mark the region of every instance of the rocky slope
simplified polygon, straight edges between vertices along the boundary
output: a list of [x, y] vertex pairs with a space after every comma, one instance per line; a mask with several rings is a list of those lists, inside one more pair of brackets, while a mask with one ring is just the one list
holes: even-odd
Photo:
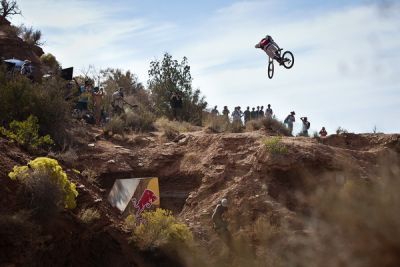
[[[351, 134], [333, 135], [324, 139], [283, 137], [276, 142], [286, 150], [279, 152], [270, 151], [264, 144], [273, 138], [262, 132], [212, 134], [201, 131], [182, 134], [172, 141], [167, 141], [158, 133], [109, 138], [103, 137], [98, 129], [92, 128], [74, 133], [81, 144], [76, 148], [77, 158], [63, 163], [71, 178], [78, 186], [79, 195], [77, 211], [66, 213], [50, 232], [54, 248], [63, 247], [66, 254], [55, 253], [55, 249], [43, 254], [53, 260], [67, 257], [75, 253], [81, 254], [79, 264], [105, 266], [106, 260], [98, 257], [96, 262], [91, 262], [91, 249], [109, 258], [118, 266], [153, 266], [155, 262], [138, 254], [126, 253], [129, 249], [127, 240], [129, 236], [123, 226], [123, 220], [118, 213], [110, 208], [106, 201], [107, 195], [116, 178], [159, 176], [161, 196], [161, 207], [173, 210], [194, 232], [200, 244], [211, 250], [222, 244], [212, 228], [210, 218], [217, 201], [224, 197], [228, 198], [231, 207], [228, 216], [232, 232], [237, 232], [266, 214], [277, 223], [285, 222], [295, 229], [302, 230], [302, 224], [299, 217], [308, 213], [310, 207], [300, 201], [302, 196], [306, 196], [323, 184], [331, 182], [343, 183], [348, 179], [379, 179], [383, 169], [399, 175], [400, 157], [400, 135], [368, 134]], [[9, 204], [16, 202], [12, 193], [17, 187], [5, 176], [14, 164], [24, 164], [31, 157], [4, 139], [0, 141], [0, 178], [3, 185], [0, 190], [2, 197], [0, 211], [4, 214], [10, 213], [16, 207]], [[100, 210], [102, 218], [99, 222], [89, 228], [79, 224], [76, 215], [84, 207], [95, 207]], [[72, 167], [82, 171], [86, 169], [95, 170], [99, 177], [98, 182], [87, 181], [84, 177], [73, 172]], [[55, 232], [63, 228], [67, 229], [57, 239]], [[90, 249], [83, 249], [80, 241]]]

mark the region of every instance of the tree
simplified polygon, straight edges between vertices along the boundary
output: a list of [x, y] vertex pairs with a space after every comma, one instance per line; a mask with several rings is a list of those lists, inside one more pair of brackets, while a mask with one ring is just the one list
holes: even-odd
[[46, 53], [48, 54], [43, 54], [40, 58], [41, 64], [42, 62], [42, 66], [46, 71], [44, 72], [56, 72], [60, 69], [60, 65], [55, 56], [50, 53]]
[[23, 25], [19, 26], [18, 36], [22, 38], [25, 42], [31, 45], [37, 45], [37, 46], [45, 44], [41, 41], [42, 35], [42, 34], [40, 30], [34, 30], [33, 27], [26, 27], [26, 26], [22, 24]]
[[0, 5], [1, 3], [0, 10], [0, 16], [3, 16], [1, 17], [6, 18], [13, 15], [21, 15], [21, 11], [18, 6], [15, 0], [1, 0]]
[[124, 93], [128, 95], [135, 94], [144, 89], [143, 85], [139, 82], [137, 76], [130, 71], [123, 72], [121, 69], [108, 68], [100, 71], [100, 75], [101, 75], [103, 80], [102, 84], [104, 88], [108, 91], [112, 92], [116, 90], [120, 87], [124, 88]]
[[170, 104], [170, 100], [172, 93], [179, 93], [182, 97], [182, 104], [181, 119], [197, 124], [201, 124], [202, 111], [206, 108], [207, 104], [199, 89], [193, 90], [192, 85], [192, 79], [187, 59], [185, 56], [180, 63], [176, 60], [174, 60], [170, 54], [165, 53], [162, 61], [155, 60], [150, 63], [149, 78], [148, 84], [155, 107], [156, 114], [171, 117], [172, 111]]

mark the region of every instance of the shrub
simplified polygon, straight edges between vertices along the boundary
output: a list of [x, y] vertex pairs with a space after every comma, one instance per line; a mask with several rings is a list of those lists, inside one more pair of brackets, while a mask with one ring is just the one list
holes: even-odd
[[94, 170], [90, 169], [85, 169], [82, 173], [82, 175], [86, 177], [88, 182], [92, 183], [92, 184], [97, 182], [98, 175]]
[[8, 266], [4, 261], [8, 262], [17, 262], [16, 260], [26, 259], [27, 262], [33, 262], [34, 250], [40, 246], [40, 228], [32, 222], [30, 213], [26, 211], [19, 211], [14, 214], [2, 214], [0, 217], [0, 236], [1, 254], [0, 252], [1, 265]]
[[41, 170], [36, 170], [31, 173], [30, 179], [24, 180], [25, 189], [28, 194], [24, 196], [27, 201], [29, 206], [32, 210], [35, 217], [41, 220], [47, 220], [55, 217], [63, 207], [63, 195], [62, 191], [60, 187], [55, 180], [50, 178], [48, 172]]
[[291, 136], [290, 132], [286, 126], [285, 125], [285, 124], [272, 117], [267, 117], [260, 120], [266, 130], [272, 131], [274, 133], [286, 136]]
[[26, 121], [12, 121], [9, 126], [10, 129], [8, 130], [0, 126], [0, 133], [13, 140], [27, 149], [35, 149], [39, 147], [47, 147], [55, 143], [54, 142], [49, 135], [39, 136], [39, 126], [37, 117], [30, 115]]
[[227, 117], [221, 116], [211, 116], [211, 115], [206, 118], [205, 123], [204, 123], [206, 128], [210, 131], [214, 133], [219, 133], [226, 132], [229, 128], [230, 123], [228, 119], [225, 118]]
[[188, 227], [184, 224], [177, 221], [170, 211], [158, 208], [154, 211], [147, 211], [141, 214], [143, 222], [135, 227], [133, 231], [133, 238], [138, 244], [142, 249], [148, 249], [154, 247], [160, 247], [165, 245], [178, 243], [179, 244], [187, 244], [193, 240], [192, 234]]
[[75, 149], [71, 148], [68, 148], [67, 150], [61, 153], [56, 154], [56, 158], [64, 162], [65, 163], [72, 165], [74, 162], [78, 160], [78, 155]]
[[147, 110], [143, 108], [139, 108], [138, 110], [134, 111], [128, 110], [125, 114], [125, 125], [129, 128], [135, 131], [140, 132], [146, 132], [153, 131], [154, 129], [155, 116], [150, 112]]
[[171, 129], [175, 131], [176, 132], [190, 132], [195, 131], [200, 128], [197, 126], [195, 126], [188, 122], [182, 121], [172, 121], [165, 117], [161, 117], [156, 120], [155, 125], [157, 129], [162, 131], [167, 129]]
[[252, 131], [259, 130], [263, 127], [263, 123], [262, 120], [251, 120], [247, 122], [245, 126], [246, 126], [246, 130], [248, 131]]
[[239, 133], [243, 132], [244, 128], [244, 127], [240, 121], [235, 121], [230, 124], [229, 125], [229, 132], [234, 133]]
[[339, 126], [336, 131], [336, 134], [340, 135], [338, 134], [344, 134], [349, 132], [345, 129]]
[[116, 134], [121, 134], [121, 136], [124, 132], [124, 122], [120, 117], [116, 116], [115, 116], [110, 119], [110, 121], [104, 126], [104, 130], [106, 133], [110, 133], [111, 135]]
[[316, 131], [313, 132], [313, 137], [315, 138], [319, 138], [319, 133]]
[[280, 136], [277, 136], [273, 137], [267, 138], [264, 140], [264, 144], [267, 150], [268, 151], [273, 154], [286, 154], [288, 151], [286, 145], [284, 145], [281, 141], [282, 138]]
[[83, 222], [86, 224], [90, 224], [99, 219], [100, 218], [100, 214], [98, 210], [89, 208], [86, 208], [81, 211], [78, 216], [82, 222]]
[[[69, 181], [66, 174], [56, 160], [44, 157], [39, 157], [29, 162], [26, 166], [14, 166], [13, 171], [9, 173], [9, 177], [13, 180], [17, 180], [21, 182], [26, 185], [33, 185], [35, 186], [30, 186], [34, 189], [37, 188], [41, 188], [55, 184], [58, 188], [61, 195], [62, 203], [65, 208], [72, 209], [76, 207], [76, 198], [78, 194], [75, 184]], [[31, 181], [39, 178], [45, 182], [50, 181], [49, 184], [43, 185], [35, 185], [37, 181]]]
[[71, 108], [69, 103], [64, 99], [64, 95], [66, 86], [65, 81], [55, 77], [52, 79], [44, 80], [42, 84], [34, 84], [26, 78], [18, 75], [12, 79], [6, 79], [6, 75], [4, 70], [0, 70], [0, 118], [8, 123], [14, 120], [19, 121], [24, 121], [31, 115], [37, 117], [39, 125], [39, 133], [42, 135], [49, 134], [57, 144], [62, 144], [66, 138], [66, 129], [68, 128]]

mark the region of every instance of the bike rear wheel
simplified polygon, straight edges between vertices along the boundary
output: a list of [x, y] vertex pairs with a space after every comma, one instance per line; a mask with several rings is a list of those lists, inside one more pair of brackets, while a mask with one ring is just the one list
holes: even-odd
[[274, 74], [274, 65], [272, 60], [270, 60], [268, 66], [268, 76], [271, 80]]
[[293, 68], [292, 67], [294, 63], [294, 58], [293, 54], [289, 51], [285, 51], [283, 54], [282, 58], [283, 64], [283, 66], [287, 69]]

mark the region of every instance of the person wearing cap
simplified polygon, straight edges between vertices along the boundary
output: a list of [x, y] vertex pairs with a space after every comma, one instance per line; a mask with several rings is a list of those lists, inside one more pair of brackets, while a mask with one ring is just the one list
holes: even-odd
[[295, 112], [293, 111], [285, 118], [284, 123], [287, 124], [290, 134], [292, 134], [293, 130], [293, 125], [295, 121]]
[[327, 132], [325, 128], [326, 127], [322, 127], [322, 128], [319, 133], [321, 137], [326, 137], [327, 136]]
[[251, 116], [250, 107], [248, 106], [246, 110], [244, 112], [244, 119], [245, 125], [249, 120], [250, 122]]
[[268, 107], [265, 112], [266, 117], [272, 117], [273, 113], [273, 109], [272, 111], [271, 106], [269, 103], [267, 106]]
[[228, 226], [227, 222], [225, 221], [223, 217], [224, 213], [228, 210], [228, 202], [226, 198], [223, 198], [217, 205], [212, 215], [212, 218], [215, 230], [227, 230], [227, 226]]
[[121, 86], [119, 89], [112, 94], [112, 100], [111, 104], [113, 108], [114, 113], [118, 115], [121, 115], [124, 111], [123, 107], [124, 105], [124, 96], [123, 89]]
[[309, 122], [307, 117], [302, 117], [300, 118], [302, 122], [302, 130], [301, 135], [304, 136], [309, 136], [308, 134], [308, 130], [310, 127], [310, 122]]

